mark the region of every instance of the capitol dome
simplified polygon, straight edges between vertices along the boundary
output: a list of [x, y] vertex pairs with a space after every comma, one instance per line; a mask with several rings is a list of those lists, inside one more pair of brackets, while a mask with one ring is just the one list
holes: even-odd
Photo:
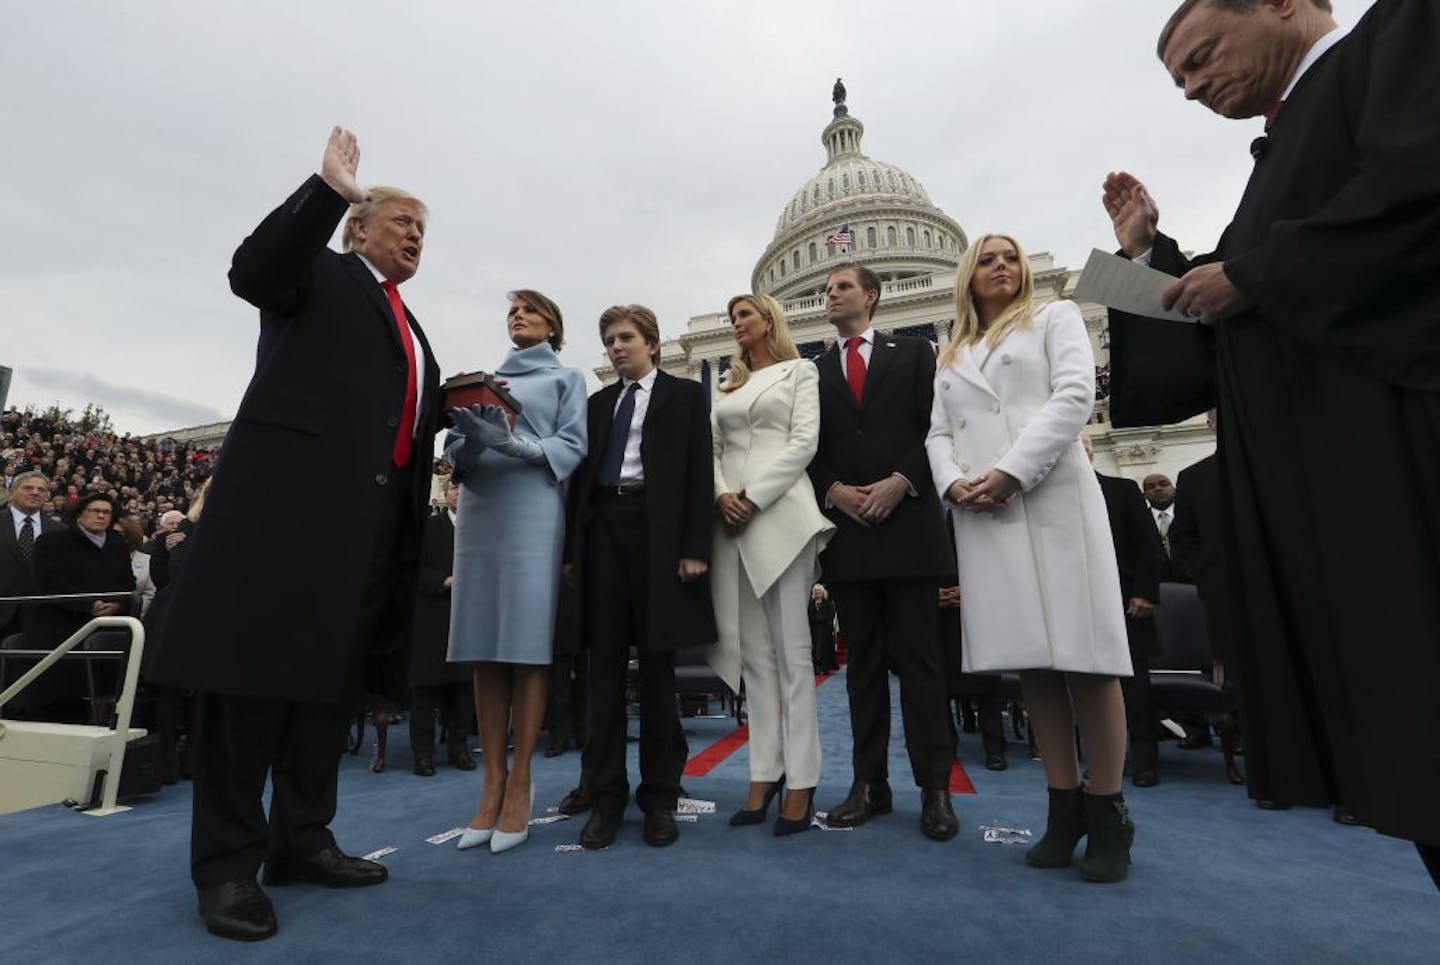
[[843, 261], [862, 261], [887, 281], [954, 270], [968, 242], [960, 225], [933, 204], [922, 183], [897, 166], [871, 159], [860, 150], [865, 126], [847, 111], [844, 86], [837, 80], [834, 91], [834, 118], [820, 135], [827, 152], [827, 163], [799, 188], [780, 214], [772, 242], [757, 263], [752, 278], [752, 288], [783, 300], [822, 292], [831, 267]]

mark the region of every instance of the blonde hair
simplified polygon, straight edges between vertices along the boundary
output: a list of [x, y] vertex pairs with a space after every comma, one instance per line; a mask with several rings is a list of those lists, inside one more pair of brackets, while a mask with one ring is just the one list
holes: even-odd
[[369, 195], [365, 200], [351, 204], [347, 213], [342, 232], [342, 251], [348, 252], [352, 250], [355, 240], [355, 223], [366, 224], [388, 201], [405, 200], [414, 201], [419, 205], [422, 217], [428, 218], [428, 210], [423, 202], [411, 194], [399, 188], [388, 186], [374, 186], [369, 189]]
[[[733, 321], [734, 306], [742, 302], [748, 302], [770, 324], [765, 337], [766, 344], [772, 358], [777, 362], [799, 358], [799, 352], [789, 333], [786, 319], [778, 300], [767, 294], [741, 294], [731, 298], [727, 305], [727, 316]], [[721, 392], [732, 392], [746, 383], [752, 371], [748, 353], [742, 351], [739, 357], [732, 362], [725, 381], [719, 387]]]
[[203, 510], [213, 477], [207, 477], [196, 492], [185, 516], [193, 523], [198, 523]]
[[[1010, 235], [991, 233], [980, 236], [965, 252], [958, 267], [955, 287], [956, 319], [952, 327], [949, 341], [937, 360], [937, 367], [943, 369], [954, 363], [962, 347], [984, 341], [993, 346], [1014, 329], [1027, 329], [1033, 326], [1033, 304], [1034, 282], [1023, 247]], [[1002, 313], [987, 326], [982, 326], [971, 288], [984, 244], [993, 239], [1003, 240], [1014, 246], [1019, 260], [1019, 286], [1015, 297]]]

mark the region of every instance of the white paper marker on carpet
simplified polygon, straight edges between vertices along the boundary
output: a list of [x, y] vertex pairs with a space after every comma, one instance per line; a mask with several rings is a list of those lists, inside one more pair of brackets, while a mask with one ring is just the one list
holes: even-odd
[[399, 849], [395, 847], [386, 847], [362, 856], [363, 860], [375, 861], [391, 854], [396, 853]]
[[698, 815], [693, 813], [676, 812], [673, 816], [675, 820], [681, 822], [689, 822], [693, 823], [698, 822]]
[[560, 814], [552, 814], [533, 818], [528, 822], [528, 826], [533, 827], [551, 824], [561, 821], [569, 820], [572, 815]]
[[686, 798], [680, 798], [677, 802], [676, 812], [677, 816], [691, 814], [713, 814], [717, 811], [715, 802]]
[[442, 833], [431, 836], [425, 839], [427, 843], [438, 845], [449, 841], [463, 834], [466, 829], [465, 827], [456, 827]]
[[1027, 829], [1016, 829], [1003, 827], [980, 825], [983, 836], [983, 840], [987, 843], [1018, 844], [1031, 844], [1032, 832]]

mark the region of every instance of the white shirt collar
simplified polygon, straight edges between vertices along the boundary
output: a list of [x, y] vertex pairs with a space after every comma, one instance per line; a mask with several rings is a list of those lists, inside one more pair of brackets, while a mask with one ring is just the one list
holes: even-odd
[[14, 505], [10, 505], [9, 508], [18, 532], [18, 528], [23, 525], [24, 520], [28, 518], [33, 520], [32, 526], [38, 526], [40, 522], [39, 511], [34, 513], [26, 514], [18, 510]]
[[[862, 339], [865, 344], [873, 346], [875, 334], [873, 327], [867, 325], [866, 329], [859, 333], [858, 337]], [[841, 345], [843, 348], [852, 336], [846, 336], [839, 339]]]
[[648, 393], [652, 391], [653, 385], [658, 375], [658, 368], [653, 368], [644, 376], [638, 380], [631, 380], [622, 378], [622, 393], [632, 384], [639, 384], [639, 390]]
[[371, 261], [358, 251], [353, 252], [370, 271], [375, 278], [377, 282], [383, 285], [387, 280], [384, 274], [376, 268], [376, 267]]
[[1280, 99], [1283, 101], [1289, 98], [1295, 87], [1303, 76], [1326, 52], [1347, 35], [1348, 30], [1337, 26], [1318, 40], [1310, 49], [1302, 59]]

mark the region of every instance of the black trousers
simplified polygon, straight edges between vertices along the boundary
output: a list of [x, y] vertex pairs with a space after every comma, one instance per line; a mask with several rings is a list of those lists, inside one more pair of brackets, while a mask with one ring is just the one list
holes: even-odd
[[[308, 856], [336, 844], [328, 828], [336, 809], [337, 781], [342, 742], [351, 718], [344, 705], [306, 704], [205, 694], [197, 698], [190, 871], [197, 887], [203, 888], [238, 879], [253, 879], [263, 861]], [[273, 786], [268, 822], [261, 801], [268, 773]]]
[[413, 686], [411, 694], [410, 743], [415, 760], [433, 759], [435, 751], [435, 723], [438, 713], [443, 721], [447, 735], [447, 751], [452, 762], [459, 754], [469, 737], [474, 719], [473, 684], [456, 682], [429, 686]]
[[1131, 773], [1158, 770], [1158, 743], [1155, 714], [1152, 706], [1148, 656], [1132, 652], [1131, 657], [1133, 676], [1119, 678], [1124, 701], [1127, 727], [1129, 735], [1129, 750]]
[[552, 661], [547, 687], [546, 729], [552, 743], [559, 739], [572, 738], [582, 747], [585, 740], [588, 658], [585, 653], [556, 655]]
[[[400, 577], [394, 566], [408, 521], [411, 487], [418, 460], [394, 472], [376, 526], [376, 543], [367, 567], [361, 604], [352, 627], [349, 666], [342, 671], [349, 682], [348, 694], [335, 704], [285, 701], [207, 693], [196, 697], [191, 852], [192, 879], [200, 889], [238, 879], [253, 879], [262, 862], [306, 857], [336, 844], [328, 825], [335, 815], [340, 754], [355, 708], [359, 705], [368, 659], [394, 644], [378, 629], [389, 625]], [[268, 773], [273, 788], [268, 822], [261, 802]]]
[[966, 706], [973, 707], [985, 755], [1004, 754], [1007, 746], [1007, 740], [1004, 729], [1003, 714], [1004, 698], [997, 693], [983, 693], [963, 695], [955, 699], [963, 715]]
[[688, 748], [677, 709], [674, 652], [649, 650], [645, 629], [648, 624], [648, 556], [643, 495], [596, 495], [596, 515], [588, 531], [585, 572], [590, 645], [588, 738], [582, 758], [583, 781], [590, 793], [594, 810], [619, 817], [630, 799], [626, 762], [626, 675], [632, 643], [636, 647], [639, 667], [640, 745], [640, 784], [634, 797], [643, 812], [675, 810]]
[[899, 677], [901, 708], [907, 750], [916, 786], [929, 789], [947, 788], [955, 744], [939, 637], [937, 598], [939, 580], [837, 582], [829, 585], [847, 652], [847, 685], [854, 742], [853, 763], [855, 780], [887, 781], [890, 728], [889, 668], [893, 667]]

